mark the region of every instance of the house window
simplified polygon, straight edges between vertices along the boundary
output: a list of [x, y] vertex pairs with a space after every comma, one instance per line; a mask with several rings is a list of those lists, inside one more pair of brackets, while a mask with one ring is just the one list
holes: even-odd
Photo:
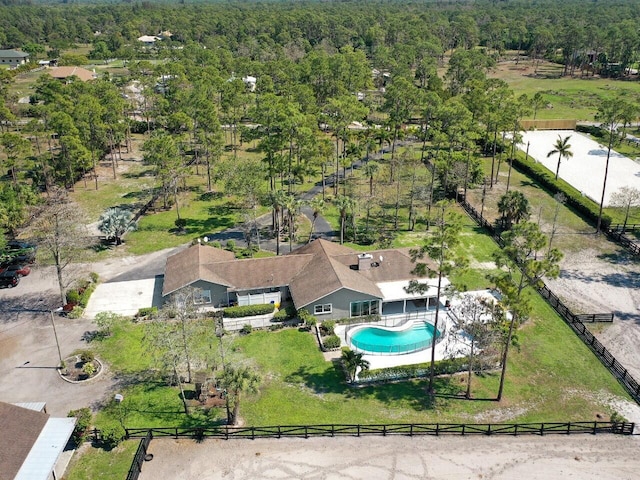
[[322, 304], [320, 305], [315, 305], [314, 308], [314, 314], [327, 314], [332, 313], [332, 304]]
[[211, 295], [211, 291], [209, 290], [200, 290], [199, 292], [195, 292], [194, 295], [194, 303], [199, 305], [200, 304], [208, 304], [212, 303]]
[[379, 314], [379, 300], [365, 300], [367, 301], [351, 302], [350, 309], [351, 317], [355, 317], [362, 316]]

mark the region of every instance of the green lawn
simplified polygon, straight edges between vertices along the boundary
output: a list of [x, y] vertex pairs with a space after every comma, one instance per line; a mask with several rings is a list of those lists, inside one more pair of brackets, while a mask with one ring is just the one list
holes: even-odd
[[529, 62], [524, 62], [518, 67], [512, 64], [504, 64], [499, 66], [490, 76], [503, 79], [512, 88], [516, 97], [522, 94], [526, 94], [531, 98], [540, 91], [547, 106], [538, 110], [536, 119], [574, 119], [580, 121], [593, 121], [600, 99], [613, 97], [619, 94], [625, 94], [632, 98], [640, 94], [640, 84], [636, 82], [628, 82], [604, 78], [580, 77], [578, 72], [576, 77], [560, 77], [563, 66], [546, 62], [542, 63], [537, 75], [534, 75]]
[[136, 439], [122, 442], [119, 446], [110, 451], [106, 451], [100, 448], [85, 446], [86, 448], [76, 453], [70, 464], [64, 477], [67, 480], [92, 480], [96, 479], [113, 480], [120, 480], [126, 478], [140, 440]]

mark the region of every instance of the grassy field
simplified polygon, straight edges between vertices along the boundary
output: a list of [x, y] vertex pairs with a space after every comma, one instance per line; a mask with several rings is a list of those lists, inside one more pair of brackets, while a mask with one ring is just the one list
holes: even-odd
[[580, 77], [579, 71], [575, 77], [560, 77], [564, 66], [547, 62], [542, 62], [536, 75], [530, 61], [523, 61], [518, 65], [512, 62], [501, 63], [489, 76], [502, 79], [513, 89], [516, 97], [522, 94], [526, 94], [531, 98], [540, 91], [547, 105], [538, 111], [536, 118], [541, 119], [574, 119], [580, 121], [593, 121], [600, 100], [622, 94], [631, 99], [637, 98], [640, 94], [640, 84], [636, 81], [623, 81], [604, 78]]
[[78, 452], [74, 456], [70, 464], [64, 477], [65, 480], [92, 480], [96, 479], [107, 480], [120, 480], [126, 477], [137, 448], [140, 441], [136, 439], [122, 442], [119, 446], [112, 450], [108, 451], [98, 448], [86, 445]]

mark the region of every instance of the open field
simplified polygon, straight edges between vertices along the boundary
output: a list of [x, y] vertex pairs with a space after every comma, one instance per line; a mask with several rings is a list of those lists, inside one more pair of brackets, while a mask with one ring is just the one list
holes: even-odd
[[613, 97], [619, 94], [623, 94], [631, 99], [640, 97], [640, 84], [636, 81], [626, 81], [595, 77], [579, 77], [579, 71], [576, 77], [560, 77], [563, 65], [541, 62], [538, 73], [534, 75], [534, 68], [531, 61], [523, 60], [517, 65], [511, 61], [501, 62], [494, 71], [489, 73], [490, 77], [502, 79], [513, 89], [516, 97], [522, 94], [527, 94], [531, 99], [535, 93], [541, 92], [546, 105], [537, 112], [536, 118], [543, 119], [574, 119], [580, 121], [593, 121], [600, 99]]

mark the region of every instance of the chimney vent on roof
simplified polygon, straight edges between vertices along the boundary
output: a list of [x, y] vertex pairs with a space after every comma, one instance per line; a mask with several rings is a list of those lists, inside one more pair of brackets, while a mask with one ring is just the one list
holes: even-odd
[[358, 270], [367, 270], [371, 268], [373, 257], [371, 254], [363, 253], [362, 254], [358, 254]]

